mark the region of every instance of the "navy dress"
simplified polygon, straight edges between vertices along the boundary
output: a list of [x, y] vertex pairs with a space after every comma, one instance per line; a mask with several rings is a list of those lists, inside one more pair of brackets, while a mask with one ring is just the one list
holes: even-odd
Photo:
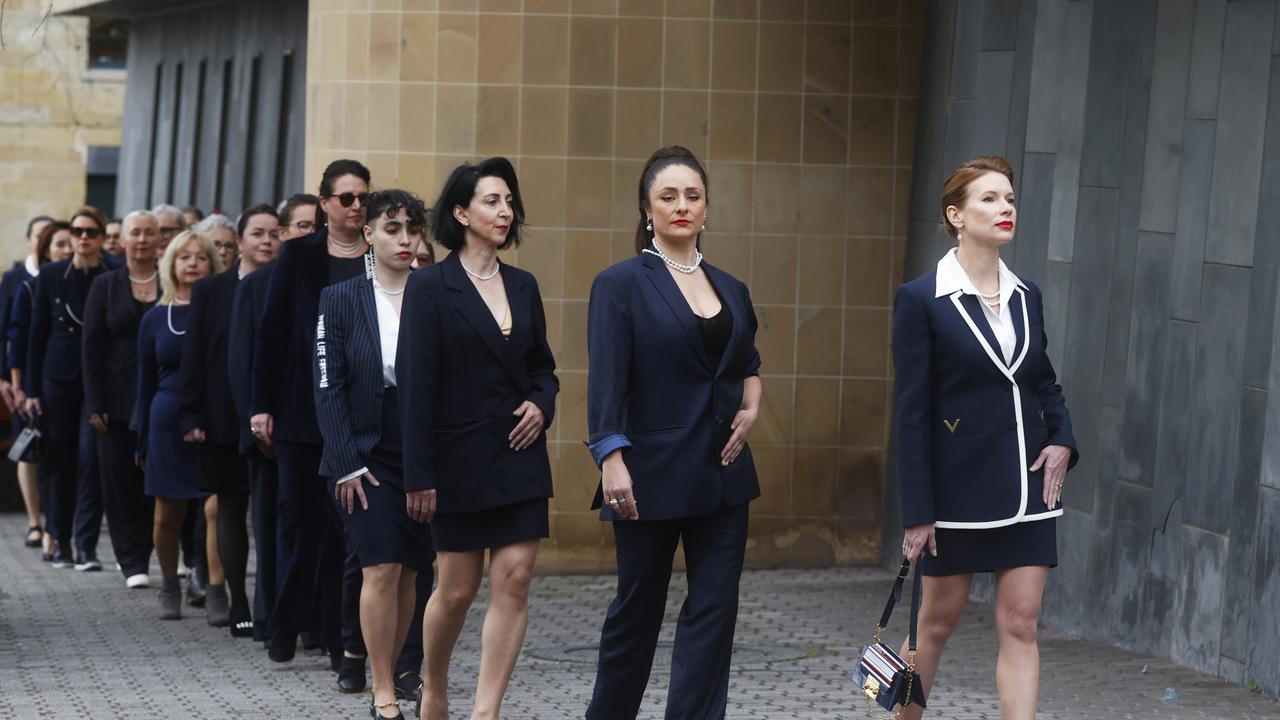
[[195, 499], [207, 497], [209, 493], [198, 488], [199, 464], [195, 445], [184, 441], [180, 432], [178, 392], [180, 377], [180, 367], [188, 310], [187, 306], [157, 305], [146, 313], [141, 322], [138, 335], [138, 398], [136, 403], [134, 428], [138, 434], [138, 455], [146, 460], [145, 492], [149, 496], [170, 499]]

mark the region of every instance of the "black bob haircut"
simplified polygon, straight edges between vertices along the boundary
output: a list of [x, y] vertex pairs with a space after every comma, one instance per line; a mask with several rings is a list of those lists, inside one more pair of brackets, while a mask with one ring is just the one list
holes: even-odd
[[248, 222], [251, 217], [258, 215], [266, 215], [277, 216], [275, 209], [269, 204], [263, 203], [251, 207], [243, 211], [239, 216], [236, 223], [238, 236], [243, 236]]
[[325, 168], [319, 188], [319, 196], [325, 198], [332, 196], [333, 182], [344, 175], [353, 175], [364, 181], [367, 186], [372, 181], [369, 169], [358, 161], [349, 159], [340, 159], [332, 162]]
[[55, 222], [55, 219], [46, 215], [39, 215], [30, 219], [30, 220], [27, 226], [26, 237], [31, 237], [35, 225], [42, 222], [51, 223]]
[[486, 177], [498, 177], [506, 182], [511, 193], [513, 216], [506, 239], [498, 249], [503, 250], [519, 246], [521, 239], [521, 231], [525, 221], [525, 213], [516, 175], [512, 164], [505, 157], [492, 157], [473, 165], [465, 163], [454, 169], [445, 183], [432, 211], [432, 237], [450, 251], [456, 252], [464, 247], [466, 229], [454, 216], [453, 211], [456, 206], [469, 207], [479, 181]]
[[367, 203], [365, 226], [375, 229], [378, 218], [393, 219], [403, 209], [407, 214], [407, 224], [411, 229], [415, 228], [420, 232], [426, 231], [428, 224], [428, 213], [422, 200], [409, 191], [394, 188], [377, 191], [371, 194]]

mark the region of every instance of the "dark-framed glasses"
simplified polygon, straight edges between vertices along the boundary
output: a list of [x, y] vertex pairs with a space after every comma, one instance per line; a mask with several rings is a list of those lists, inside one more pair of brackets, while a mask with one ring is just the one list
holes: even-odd
[[159, 228], [159, 232], [162, 237], [168, 238], [178, 233], [182, 227], [174, 225], [175, 226], [162, 226]]
[[76, 237], [85, 237], [89, 239], [95, 239], [104, 233], [99, 228], [89, 227], [70, 227], [69, 232]]

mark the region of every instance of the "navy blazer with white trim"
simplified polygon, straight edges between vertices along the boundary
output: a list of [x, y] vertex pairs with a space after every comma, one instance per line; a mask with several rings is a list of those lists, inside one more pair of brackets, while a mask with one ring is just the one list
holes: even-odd
[[1047, 353], [1041, 291], [1033, 284], [1016, 287], [1007, 307], [1017, 336], [1011, 362], [1006, 365], [978, 297], [959, 290], [938, 296], [936, 270], [901, 286], [894, 301], [893, 352], [895, 375], [897, 450], [904, 527], [932, 523], [941, 528], [993, 528], [1062, 515], [1061, 506], [1050, 510], [1042, 500], [1043, 468], [1033, 473], [1028, 470], [1046, 445], [1060, 445], [1072, 448], [1071, 467], [1079, 460], [1065, 402]]
[[[724, 506], [741, 505], [761, 495], [749, 444], [729, 467], [721, 467], [720, 452], [732, 433], [730, 426], [741, 405], [745, 378], [759, 374], [760, 356], [755, 346], [757, 321], [746, 285], [705, 261], [700, 265], [733, 320], [731, 337], [718, 366], [712, 366], [696, 317], [662, 260], [645, 253], [602, 270], [593, 283], [588, 310], [588, 445], [598, 465], [612, 450], [623, 448], [624, 460], [633, 483], [633, 492], [643, 520], [656, 520], [704, 515]], [[599, 486], [591, 508], [601, 508], [601, 520], [619, 519], [603, 502]]]

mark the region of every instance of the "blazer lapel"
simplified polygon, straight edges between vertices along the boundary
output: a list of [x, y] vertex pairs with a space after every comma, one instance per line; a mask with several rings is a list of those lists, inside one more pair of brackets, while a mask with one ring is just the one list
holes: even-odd
[[979, 299], [975, 296], [965, 294], [958, 290], [949, 296], [956, 309], [997, 369], [1012, 381], [1014, 380], [1012, 372], [994, 348], [998, 347], [998, 343], [979, 304]]
[[[453, 306], [460, 313], [513, 377], [520, 378], [514, 368], [510, 351], [507, 345], [509, 340], [503, 337], [492, 314], [472, 282], [468, 279], [456, 252], [452, 254], [442, 262], [442, 271], [446, 287], [452, 290]], [[506, 287], [508, 304], [513, 314], [513, 334], [515, 306], [511, 287]], [[503, 274], [504, 285], [509, 275]]]
[[1015, 287], [1015, 291], [1009, 302], [1009, 313], [1015, 329], [1016, 339], [1013, 354], [1013, 361], [1010, 366], [1011, 373], [1016, 373], [1026, 356], [1029, 344], [1028, 336], [1028, 316], [1025, 295], [1021, 287]]
[[526, 345], [531, 332], [532, 314], [532, 302], [527, 284], [506, 266], [502, 265], [501, 270], [511, 315], [512, 328], [509, 336], [503, 340], [503, 345], [509, 358], [514, 362]]
[[649, 254], [644, 254], [643, 260], [650, 281], [669, 307], [690, 341], [702, 363], [710, 371], [715, 372], [717, 368], [712, 368], [700, 331], [697, 326], [695, 317], [686, 300], [662, 261]]
[[[715, 377], [719, 377], [724, 371], [736, 351], [745, 330], [745, 309], [740, 307], [737, 301], [737, 296], [726, 291], [730, 286], [728, 279], [719, 269], [703, 261], [702, 267], [725, 309], [730, 312], [732, 323], [731, 337], [721, 356], [719, 364], [714, 373]], [[699, 336], [699, 345], [705, 351], [705, 345]]]
[[81, 296], [78, 278], [74, 275], [79, 271], [69, 261], [67, 268], [63, 275], [63, 280], [66, 306], [76, 318], [83, 318], [83, 310], [84, 298]]
[[119, 273], [112, 278], [111, 289], [111, 294], [114, 304], [124, 309], [131, 321], [136, 322], [139, 318], [139, 309], [133, 298], [127, 268], [123, 273]]
[[365, 341], [370, 343], [379, 360], [378, 371], [380, 375], [384, 361], [382, 354], [381, 334], [376, 304], [377, 302], [371, 281], [366, 278], [361, 278], [357, 284], [356, 290], [358, 310], [362, 315], [367, 334]]

